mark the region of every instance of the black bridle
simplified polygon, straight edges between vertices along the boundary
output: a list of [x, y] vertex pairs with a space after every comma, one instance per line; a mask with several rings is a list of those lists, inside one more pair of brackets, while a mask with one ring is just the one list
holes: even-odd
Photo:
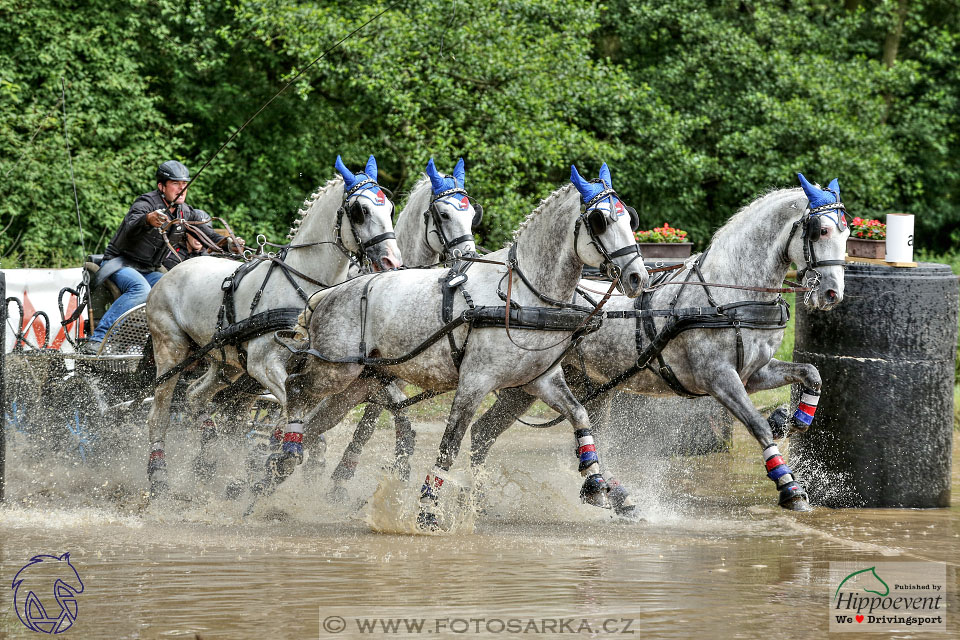
[[[429, 233], [436, 233], [442, 245], [441, 258], [447, 257], [454, 258], [460, 257], [454, 254], [453, 248], [462, 243], [473, 240], [474, 236], [470, 233], [449, 239], [444, 231], [441, 214], [436, 203], [447, 196], [460, 195], [469, 199], [471, 198], [462, 187], [454, 187], [434, 195], [431, 200], [427, 211], [424, 212], [424, 239], [429, 247]], [[483, 210], [482, 206], [478, 203], [470, 201], [475, 211], [471, 224], [471, 229], [477, 227], [482, 220]], [[435, 228], [430, 232], [428, 222], [432, 218]]]
[[[387, 191], [374, 180], [369, 178], [365, 178], [354, 185], [345, 192], [341, 206], [337, 213], [337, 220], [335, 225], [336, 243], [343, 251], [350, 255], [362, 266], [368, 265], [370, 261], [366, 254], [366, 249], [387, 240], [396, 238], [396, 234], [392, 231], [384, 232], [361, 243], [356, 227], [363, 224], [367, 215], [361, 203], [356, 199], [350, 204], [349, 199], [355, 196], [359, 197], [361, 190], [370, 185], [374, 185], [382, 191]], [[342, 235], [342, 221], [345, 216], [348, 221], [351, 232], [356, 244], [359, 248], [359, 252], [355, 254], [344, 245]], [[391, 195], [387, 200], [393, 209], [394, 208]], [[390, 219], [394, 216], [391, 210]]]
[[[599, 208], [599, 202], [609, 198], [611, 209], [615, 206], [615, 201], [620, 199], [614, 190], [610, 188], [605, 188], [584, 205], [575, 226], [574, 237], [574, 248], [578, 246], [578, 237], [581, 226], [585, 228], [589, 236], [589, 241], [603, 258], [603, 267], [609, 277], [618, 282], [623, 269], [627, 268], [635, 261], [642, 258], [639, 243], [628, 245], [612, 253], [606, 249], [600, 237], [605, 231], [609, 223], [606, 211]], [[631, 229], [635, 231], [639, 226], [639, 218], [636, 210], [623, 204], [621, 199], [621, 204], [626, 209], [630, 216]], [[614, 258], [631, 254], [636, 254], [622, 269], [613, 262]]]
[[793, 224], [784, 249], [785, 261], [790, 262], [788, 254], [790, 244], [798, 229], [802, 229], [802, 241], [804, 265], [798, 271], [798, 280], [803, 282], [806, 274], [812, 271], [814, 275], [811, 290], [815, 289], [819, 285], [822, 275], [818, 270], [819, 267], [830, 266], [839, 266], [847, 264], [844, 259], [822, 260], [817, 257], [815, 247], [821, 236], [823, 227], [821, 218], [828, 213], [836, 211], [838, 215], [836, 225], [841, 232], [846, 227], [845, 208], [836, 192], [826, 189], [836, 197], [836, 202], [823, 205], [811, 209], [808, 205], [802, 217]]

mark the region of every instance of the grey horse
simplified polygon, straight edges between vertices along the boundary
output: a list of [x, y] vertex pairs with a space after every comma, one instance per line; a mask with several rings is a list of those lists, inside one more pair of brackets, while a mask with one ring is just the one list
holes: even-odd
[[[363, 172], [355, 174], [345, 167], [338, 155], [335, 166], [340, 175], [327, 182], [306, 201], [290, 234], [291, 243], [281, 256], [255, 255], [257, 264], [232, 287], [236, 322], [267, 310], [301, 309], [305, 299], [323, 287], [345, 281], [353, 254], [370, 261], [375, 269], [395, 269], [402, 264], [392, 225], [393, 206], [376, 183], [377, 164], [371, 155]], [[196, 345], [207, 345], [224, 326], [221, 287], [227, 278], [238, 279], [236, 263], [212, 257], [199, 257], [183, 263], [161, 278], [148, 297], [146, 312], [154, 349], [159, 382], [148, 417], [151, 448], [148, 469], [152, 495], [159, 495], [167, 489], [164, 441], [169, 421], [171, 397], [178, 378], [177, 365], [190, 356]], [[275, 396], [282, 405], [285, 401], [285, 365], [290, 353], [273, 341], [271, 333], [209, 351], [207, 358], [213, 361], [206, 374], [191, 385], [187, 395], [194, 414], [200, 413], [216, 392], [245, 373]], [[245, 352], [243, 361], [238, 346]]]
[[[715, 233], [707, 251], [690, 260], [671, 282], [698, 281], [692, 266], [697, 264], [705, 282], [746, 287], [779, 288], [792, 261], [810, 291], [803, 296], [803, 303], [819, 310], [830, 310], [843, 299], [844, 284], [842, 263], [849, 234], [836, 179], [824, 191], [799, 175], [802, 189], [781, 189], [766, 194], [743, 208]], [[741, 328], [739, 341], [735, 329], [693, 328], [674, 337], [662, 351], [663, 361], [671, 368], [682, 391], [713, 396], [750, 430], [761, 446], [768, 473], [780, 492], [780, 505], [790, 510], [809, 510], [807, 497], [776, 449], [772, 427], [803, 430], [809, 426], [821, 388], [821, 376], [812, 364], [782, 362], [772, 357], [783, 340], [783, 329]], [[569, 355], [565, 364], [569, 381], [586, 376], [594, 384], [603, 384], [633, 366], [639, 356], [634, 344], [639, 322], [607, 318], [600, 330], [583, 340], [580, 354]], [[652, 310], [709, 308], [748, 300], [770, 304], [769, 311], [775, 316], [779, 293], [737, 290], [733, 288], [673, 284], [657, 287], [642, 308]], [[495, 404], [471, 428], [473, 466], [482, 466], [494, 442], [536, 399], [519, 389], [504, 390]], [[799, 404], [785, 425], [768, 422], [754, 407], [748, 394], [793, 383], [802, 385]], [[674, 395], [675, 390], [660, 373], [656, 361], [620, 384], [621, 391], [652, 396]], [[633, 506], [624, 488], [611, 477], [611, 502], [618, 511], [629, 514]], [[596, 425], [607, 421], [611, 399], [609, 393], [586, 405]], [[609, 314], [635, 315], [634, 304], [619, 297], [606, 306]], [[672, 319], [668, 314], [651, 317], [658, 332]], [[583, 281], [584, 288], [597, 287], [597, 282]]]
[[[588, 415], [567, 386], [559, 365], [575, 334], [540, 330], [547, 325], [535, 323], [520, 331], [518, 305], [536, 316], [546, 302], [555, 316], [572, 297], [584, 264], [603, 266], [617, 275], [624, 294], [637, 297], [649, 280], [632, 233], [637, 223], [636, 212], [624, 205], [613, 189], [609, 171], [604, 163], [598, 180], [586, 182], [572, 166], [570, 184], [554, 192], [518, 227], [512, 246], [485, 257], [500, 264], [477, 263], [469, 270], [462, 291], [469, 290], [469, 301], [458, 295], [453, 316], [465, 319], [467, 310], [480, 314], [484, 308], [514, 322], [512, 333], [502, 326], [460, 324], [453, 332], [460, 358], [446, 339], [439, 339], [410, 359], [398, 358], [418, 348], [429, 335], [440, 336], [442, 295], [435, 270], [410, 270], [363, 276], [315, 295], [310, 305], [316, 308], [308, 323], [310, 352], [288, 366], [287, 390], [289, 418], [283, 452], [269, 460], [265, 485], [278, 482], [289, 475], [302, 458], [302, 435], [319, 400], [344, 391], [357, 404], [383, 383], [377, 376], [402, 379], [428, 390], [456, 392], [435, 465], [427, 475], [420, 496], [420, 526], [433, 529], [438, 526], [436, 512], [439, 489], [459, 450], [463, 436], [481, 400], [488, 392], [509, 387], [522, 387], [565, 416], [575, 427], [584, 495], [603, 496], [608, 491], [594, 453]], [[504, 298], [514, 307], [507, 315], [502, 304]], [[586, 320], [586, 311], [573, 318]]]
[[[424, 175], [411, 190], [396, 222], [397, 241], [407, 268], [436, 266], [439, 260], [454, 261], [465, 255], [477, 255], [473, 229], [482, 220], [482, 208], [471, 200], [465, 189], [466, 175], [464, 160], [460, 158], [451, 175], [439, 173], [432, 158], [426, 166]], [[340, 501], [346, 496], [344, 484], [352, 478], [357, 467], [361, 451], [374, 432], [376, 420], [383, 409], [376, 399], [392, 403], [407, 399], [399, 388], [391, 383], [369, 402], [333, 474], [334, 484], [331, 490], [331, 498]], [[338, 396], [333, 396], [321, 402], [317, 410], [316, 427], [304, 433], [304, 449], [313, 453], [322, 447], [322, 434], [340, 422], [353, 407]], [[416, 434], [403, 411], [394, 411], [396, 442], [396, 456], [393, 465], [398, 477], [406, 479], [409, 473], [409, 458], [414, 449]], [[306, 461], [317, 461], [320, 456], [312, 455]], [[309, 323], [309, 314], [302, 319], [304, 324]]]

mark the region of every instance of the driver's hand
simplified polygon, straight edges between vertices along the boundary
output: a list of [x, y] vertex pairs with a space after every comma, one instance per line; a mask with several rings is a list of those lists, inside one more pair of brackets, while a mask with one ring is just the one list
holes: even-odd
[[146, 219], [148, 224], [153, 227], [158, 228], [165, 224], [169, 219], [162, 209], [158, 209], [147, 214]]
[[245, 240], [241, 237], [237, 236], [234, 243], [231, 238], [231, 245], [232, 243], [231, 249], [236, 253], [241, 253], [245, 247]]
[[191, 235], [187, 233], [186, 239], [189, 250], [194, 253], [200, 253], [203, 247], [200, 241]]

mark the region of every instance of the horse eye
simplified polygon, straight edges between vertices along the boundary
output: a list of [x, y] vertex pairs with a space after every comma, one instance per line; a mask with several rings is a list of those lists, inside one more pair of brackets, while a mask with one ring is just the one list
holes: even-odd
[[829, 231], [827, 228], [822, 228], [819, 235], [824, 236], [828, 235]]

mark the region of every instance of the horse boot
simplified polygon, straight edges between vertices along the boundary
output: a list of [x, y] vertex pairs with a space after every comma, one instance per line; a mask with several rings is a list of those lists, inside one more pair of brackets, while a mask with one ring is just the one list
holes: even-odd
[[305, 471], [310, 474], [318, 474], [326, 467], [326, 461], [327, 443], [324, 435], [320, 434], [314, 445], [309, 448], [309, 454], [306, 459], [305, 466]]
[[634, 517], [636, 505], [633, 501], [626, 488], [615, 478], [611, 477], [608, 481], [609, 489], [608, 497], [611, 505], [617, 515], [628, 517]]
[[791, 416], [787, 407], [778, 407], [767, 419], [774, 439], [778, 440], [795, 433], [803, 433], [811, 426], [816, 410], [820, 395], [819, 391], [817, 391], [796, 385], [792, 392], [793, 402], [797, 402], [797, 408]]
[[807, 494], [792, 475], [792, 470], [785, 464], [776, 444], [771, 444], [762, 451], [768, 476], [776, 485], [779, 491], [779, 504], [782, 508], [794, 511], [812, 511]]
[[437, 514], [440, 487], [444, 484], [443, 474], [446, 472], [438, 466], [434, 466], [432, 470], [428, 473], [422, 486], [419, 502], [420, 506], [417, 521], [418, 527], [425, 530], [436, 531], [441, 528]]
[[609, 486], [600, 472], [599, 461], [591, 429], [579, 429], [574, 432], [577, 443], [576, 453], [579, 459], [579, 471], [585, 479], [580, 492], [580, 497], [583, 502], [601, 508], [607, 508], [611, 506], [608, 499]]
[[200, 437], [200, 446], [199, 451], [194, 461], [194, 472], [197, 479], [201, 482], [209, 482], [213, 477], [216, 471], [216, 461], [210, 458], [208, 448], [211, 443], [216, 439], [217, 435], [215, 424], [209, 413], [202, 422]]
[[269, 454], [266, 463], [266, 477], [255, 483], [252, 489], [255, 495], [262, 496], [270, 494], [285, 480], [289, 477], [303, 460], [303, 449], [302, 444], [303, 424], [299, 422], [289, 422], [284, 434], [281, 452]]
[[155, 442], [149, 456], [147, 469], [148, 479], [150, 483], [150, 497], [160, 497], [167, 493], [169, 488], [167, 480], [167, 471], [164, 453], [164, 447], [162, 442]]
[[793, 415], [790, 433], [802, 433], [808, 430], [811, 425], [815, 415], [820, 396], [820, 391], [810, 389], [801, 385], [794, 385], [791, 395], [797, 398], [797, 407]]

